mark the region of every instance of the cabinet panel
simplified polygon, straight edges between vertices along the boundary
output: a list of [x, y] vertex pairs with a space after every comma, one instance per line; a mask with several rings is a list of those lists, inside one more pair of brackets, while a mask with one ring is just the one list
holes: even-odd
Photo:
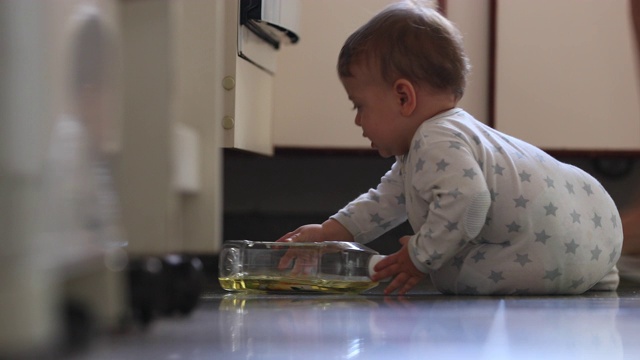
[[545, 149], [564, 150], [640, 150], [640, 100], [636, 53], [627, 0], [537, 0], [497, 0], [496, 23], [496, 60], [495, 128], [528, 141]]
[[[134, 254], [162, 254], [170, 252], [205, 253], [216, 253], [221, 243], [222, 198], [221, 157], [222, 128], [215, 119], [222, 118], [222, 87], [219, 81], [223, 73], [222, 66], [211, 66], [223, 63], [221, 48], [224, 18], [223, 3], [215, 0], [138, 0], [122, 2], [122, 23], [125, 78], [124, 87], [123, 151], [118, 161], [118, 181], [122, 198], [123, 221], [129, 242], [128, 251]], [[187, 174], [176, 172], [183, 170], [174, 161], [175, 155], [190, 156], [180, 161], [192, 161], [195, 169]], [[192, 188], [176, 187], [174, 180], [182, 175], [194, 176]], [[183, 134], [186, 128], [195, 139], [185, 142], [177, 141], [176, 130]], [[191, 147], [190, 151], [180, 153], [180, 145]]]
[[268, 155], [273, 153], [272, 127], [273, 105], [273, 88], [274, 78], [273, 74], [238, 56], [238, 46], [241, 41], [259, 54], [259, 58], [273, 66], [277, 55], [275, 50], [268, 44], [260, 39], [245, 27], [239, 28], [239, 0], [228, 0], [221, 2], [224, 9], [224, 17], [217, 20], [224, 22], [224, 46], [215, 49], [224, 55], [224, 74], [217, 85], [224, 88], [223, 97], [224, 115], [216, 120], [219, 124], [224, 133], [224, 147], [240, 149]]
[[223, 121], [225, 147], [241, 149], [269, 155], [273, 153], [272, 132], [273, 88], [273, 76], [242, 58], [235, 56], [235, 87], [225, 95], [227, 104]]

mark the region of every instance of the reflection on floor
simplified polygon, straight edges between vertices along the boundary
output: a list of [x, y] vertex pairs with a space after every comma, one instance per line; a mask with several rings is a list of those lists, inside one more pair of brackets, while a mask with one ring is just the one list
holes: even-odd
[[640, 284], [624, 281], [617, 293], [589, 292], [581, 296], [529, 297], [494, 297], [442, 296], [427, 286], [406, 297], [383, 297], [380, 286], [361, 295], [269, 294], [226, 293], [220, 290], [212, 290], [205, 295], [199, 307], [189, 318], [157, 321], [147, 331], [102, 340], [79, 358], [87, 359], [428, 359], [640, 359]]

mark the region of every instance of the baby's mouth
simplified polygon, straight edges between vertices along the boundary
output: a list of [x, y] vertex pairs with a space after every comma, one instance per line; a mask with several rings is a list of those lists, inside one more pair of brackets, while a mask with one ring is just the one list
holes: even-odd
[[376, 148], [375, 145], [371, 139], [369, 138], [363, 133], [362, 136], [370, 141], [370, 147], [375, 149]]

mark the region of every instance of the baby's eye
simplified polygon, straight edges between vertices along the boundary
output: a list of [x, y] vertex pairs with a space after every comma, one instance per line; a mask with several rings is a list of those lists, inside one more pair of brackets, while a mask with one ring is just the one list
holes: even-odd
[[352, 110], [358, 110], [359, 108], [359, 106], [355, 104], [353, 104], [353, 106]]

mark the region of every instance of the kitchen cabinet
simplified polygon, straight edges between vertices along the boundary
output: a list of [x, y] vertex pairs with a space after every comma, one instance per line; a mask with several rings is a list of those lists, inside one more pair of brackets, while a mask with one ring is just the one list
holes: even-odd
[[124, 98], [122, 142], [122, 153], [119, 157], [117, 182], [121, 195], [123, 221], [129, 243], [128, 251], [134, 254], [152, 255], [173, 252], [202, 253], [216, 253], [221, 244], [222, 212], [221, 160], [222, 130], [218, 119], [222, 119], [222, 87], [223, 69], [213, 65], [223, 63], [223, 53], [216, 50], [223, 45], [224, 21], [216, 21], [224, 18], [226, 1], [206, 0], [137, 0], [122, 2], [122, 24], [124, 79]]
[[125, 285], [110, 255], [118, 254], [119, 237], [113, 229], [111, 169], [107, 160], [119, 151], [118, 132], [120, 101], [121, 69], [118, 55], [120, 50], [119, 3], [112, 0], [9, 1], [0, 1], [0, 58], [0, 201], [0, 285], [0, 359], [59, 357], [56, 346], [76, 329], [88, 324], [94, 332], [113, 327], [121, 322], [126, 300], [123, 293]]
[[[224, 88], [223, 97], [224, 115], [217, 120], [224, 132], [224, 146], [269, 155], [273, 153], [272, 129], [274, 78], [279, 76], [277, 57], [279, 51], [296, 42], [298, 36], [299, 8], [298, 0], [276, 1], [257, 1], [249, 2], [235, 0], [223, 2], [225, 16], [216, 18], [216, 21], [224, 22], [224, 40], [216, 50], [224, 55], [223, 69], [224, 75], [218, 85]], [[242, 18], [242, 26], [238, 25]], [[220, 66], [215, 63], [210, 66]]]
[[547, 150], [596, 151], [636, 151], [640, 149], [640, 99], [637, 66], [638, 62], [627, 0], [537, 0], [496, 0], [495, 25], [495, 113], [494, 125], [497, 129], [521, 138]]
[[[240, 29], [238, 25], [239, 19], [239, 0], [221, 1], [224, 16], [219, 16], [215, 19], [223, 24], [223, 34], [217, 46], [216, 51], [223, 55], [222, 64], [223, 77], [216, 80], [216, 85], [225, 90], [221, 94], [223, 98], [222, 104], [224, 108], [221, 116], [215, 119], [223, 133], [224, 147], [240, 149], [268, 155], [273, 154], [272, 132], [273, 100], [273, 88], [274, 74], [268, 72], [245, 59], [238, 56], [238, 45], [243, 38], [248, 39], [257, 47], [259, 52], [268, 58], [275, 58], [275, 49], [270, 49], [268, 44], [260, 40], [249, 31], [244, 28]], [[211, 66], [221, 66], [212, 62]]]
[[238, 56], [233, 56], [231, 70], [225, 72], [224, 86], [228, 88], [225, 92], [225, 111], [222, 118], [217, 119], [224, 134], [224, 147], [239, 149], [266, 155], [273, 154], [272, 128], [273, 108], [273, 76]]
[[[339, 80], [336, 69], [337, 57], [344, 42], [349, 35], [387, 5], [396, 2], [392, 0], [322, 0], [300, 0], [300, 13], [301, 41], [296, 46], [282, 49], [278, 55], [278, 67], [282, 69], [274, 79], [273, 139], [275, 147], [353, 149], [369, 149], [369, 141], [362, 137], [362, 131], [354, 123], [355, 113]], [[487, 101], [488, 58], [489, 0], [468, 1], [464, 0], [437, 1], [446, 11], [447, 15], [458, 25], [464, 36], [466, 49], [474, 67], [468, 83], [465, 95], [460, 105], [472, 113], [482, 121], [487, 118], [488, 99]]]

